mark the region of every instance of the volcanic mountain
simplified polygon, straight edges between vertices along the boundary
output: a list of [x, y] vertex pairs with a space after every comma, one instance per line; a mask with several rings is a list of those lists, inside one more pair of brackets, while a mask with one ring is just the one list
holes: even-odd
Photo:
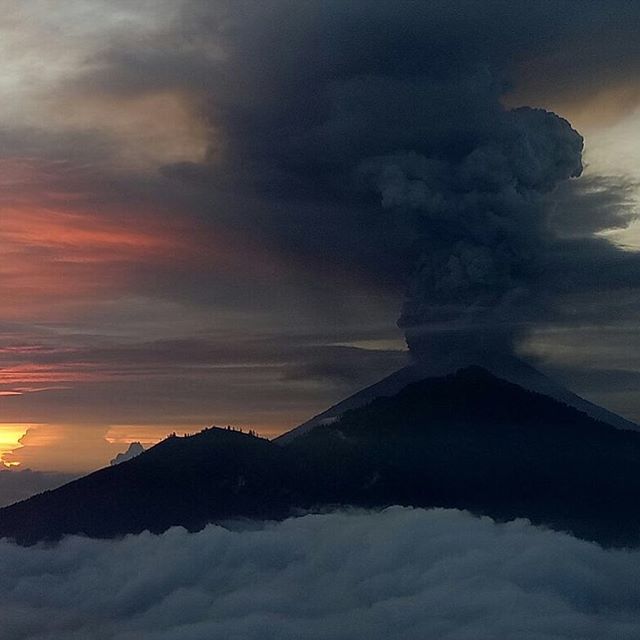
[[498, 377], [508, 380], [525, 388], [548, 396], [577, 409], [596, 419], [621, 429], [640, 431], [640, 427], [632, 422], [584, 399], [562, 386], [519, 358], [510, 354], [481, 352], [476, 354], [452, 352], [445, 358], [418, 360], [374, 384], [358, 392], [275, 439], [279, 444], [285, 444], [319, 425], [331, 423], [346, 411], [363, 406], [379, 397], [393, 396], [409, 384], [433, 377], [438, 377], [457, 370], [472, 367], [484, 368]]
[[634, 545], [640, 543], [640, 433], [617, 428], [556, 399], [505, 380], [480, 367], [467, 367], [452, 374], [401, 384], [397, 393], [378, 396], [358, 407], [346, 410], [316, 429], [297, 430], [296, 437], [273, 442], [231, 430], [211, 428], [191, 437], [171, 437], [131, 460], [101, 470], [49, 492], [0, 510], [0, 534], [26, 544], [74, 533], [107, 538], [148, 529], [156, 533], [178, 524], [195, 531], [210, 522], [223, 523], [228, 520], [281, 518], [303, 511], [342, 506], [377, 508], [393, 504], [461, 508], [503, 520], [521, 517], [609, 545]]

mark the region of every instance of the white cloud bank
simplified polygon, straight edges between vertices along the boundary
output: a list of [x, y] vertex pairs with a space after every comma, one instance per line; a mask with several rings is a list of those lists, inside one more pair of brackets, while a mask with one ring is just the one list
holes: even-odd
[[5, 640], [140, 640], [356, 640], [484, 640], [635, 639], [640, 637], [640, 551], [606, 550], [566, 535], [538, 529], [522, 521], [503, 525], [458, 511], [393, 508], [378, 513], [338, 513], [302, 517], [250, 530], [232, 531], [213, 526], [193, 535], [177, 527], [160, 536], [144, 534], [113, 542], [69, 537], [56, 546], [24, 548], [0, 540], [0, 636]]

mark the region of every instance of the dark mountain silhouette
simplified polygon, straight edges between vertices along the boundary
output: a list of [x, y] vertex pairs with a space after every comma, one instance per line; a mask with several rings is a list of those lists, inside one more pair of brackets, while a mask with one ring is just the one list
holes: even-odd
[[72, 533], [109, 537], [148, 529], [156, 533], [176, 524], [195, 530], [208, 523], [240, 518], [281, 518], [300, 510], [339, 505], [381, 507], [393, 504], [463, 508], [503, 520], [521, 517], [609, 545], [634, 545], [639, 542], [640, 518], [636, 508], [640, 494], [640, 433], [616, 429], [548, 396], [533, 392], [500, 378], [479, 367], [469, 367], [451, 375], [423, 380], [406, 386], [394, 396], [377, 398], [365, 406], [345, 411], [336, 421], [298, 436], [283, 445], [238, 432], [213, 428], [191, 437], [172, 437], [131, 460], [98, 472], [0, 511], [0, 534], [28, 543]]
[[554, 381], [524, 361], [510, 354], [480, 352], [475, 354], [453, 352], [442, 358], [416, 361], [376, 383], [363, 389], [275, 439], [279, 444], [284, 444], [322, 424], [328, 424], [334, 421], [347, 410], [360, 407], [379, 397], [386, 397], [394, 395], [409, 384], [429, 378], [442, 376], [457, 370], [474, 366], [486, 369], [496, 376], [508, 380], [529, 390], [544, 394], [579, 410], [594, 418], [621, 429], [640, 430], [636, 424], [622, 417], [584, 399]]
[[294, 476], [288, 462], [288, 454], [268, 441], [232, 430], [211, 428], [189, 437], [171, 436], [133, 459], [95, 472], [52, 491], [48, 491], [0, 511], [0, 535], [15, 538], [21, 542], [55, 539], [66, 533], [81, 533], [94, 537], [111, 537], [148, 530], [160, 533], [173, 525], [181, 525], [192, 530], [200, 529], [210, 521], [234, 518], [277, 518], [287, 514], [291, 503], [290, 487], [294, 485]]
[[408, 386], [395, 396], [379, 398], [363, 407], [345, 412], [339, 420], [293, 440], [286, 446], [307, 467], [321, 473], [330, 465], [332, 486], [323, 485], [328, 492], [320, 498], [329, 501], [337, 494], [347, 503], [368, 506], [393, 503], [409, 505], [455, 507], [505, 520], [522, 517], [611, 545], [637, 544], [640, 530], [640, 518], [633, 506], [640, 497], [640, 433], [614, 428], [560, 402], [498, 378], [483, 369], [471, 367], [449, 376], [425, 380]]

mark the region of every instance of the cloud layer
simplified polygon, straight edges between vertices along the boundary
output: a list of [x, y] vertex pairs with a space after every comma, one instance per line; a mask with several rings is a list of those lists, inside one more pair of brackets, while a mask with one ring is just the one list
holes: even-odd
[[0, 540], [0, 616], [5, 640], [46, 640], [100, 638], [106, 640], [205, 640], [233, 638], [239, 640], [333, 640], [446, 638], [452, 640], [494, 640], [501, 637], [528, 640], [635, 639], [640, 632], [640, 551], [607, 550], [560, 533], [537, 529], [523, 521], [502, 524], [454, 510], [425, 510], [394, 507], [384, 511], [311, 515], [278, 523], [230, 530], [213, 526], [193, 535], [177, 527], [159, 536], [144, 534], [112, 542], [69, 537], [54, 547], [21, 548]]
[[74, 479], [75, 475], [61, 473], [32, 471], [31, 469], [25, 469], [21, 470], [0, 470], [0, 507], [6, 506], [11, 504], [28, 498], [35, 494], [48, 490], [54, 489]]

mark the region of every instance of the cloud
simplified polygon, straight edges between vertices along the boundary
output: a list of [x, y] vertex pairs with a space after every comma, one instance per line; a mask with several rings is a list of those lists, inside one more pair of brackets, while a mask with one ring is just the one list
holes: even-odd
[[83, 424], [81, 430], [65, 424], [39, 424], [26, 427], [26, 433], [19, 439], [19, 446], [3, 454], [3, 461], [9, 464], [18, 464], [27, 469], [48, 471], [52, 469], [69, 474], [78, 474], [106, 466], [109, 460], [118, 453], [121, 445], [109, 442], [105, 437], [109, 429], [105, 426], [95, 426], [91, 424]]
[[[140, 38], [141, 21], [129, 16], [118, 31], [109, 20], [102, 46], [63, 87], [77, 95], [87, 93], [124, 104], [160, 95], [181, 96], [208, 135], [208, 162], [177, 162], [162, 171], [177, 190], [188, 184], [201, 194], [189, 205], [205, 213], [213, 227], [235, 230], [283, 258], [290, 267], [304, 263], [308, 282], [340, 283], [345, 273], [361, 277], [370, 291], [398, 294], [410, 290], [401, 321], [413, 345], [432, 342], [430, 331], [445, 320], [460, 331], [490, 326], [509, 343], [523, 335], [568, 293], [555, 288], [556, 269], [550, 257], [561, 252], [568, 283], [591, 264], [597, 269], [612, 256], [605, 242], [593, 243], [583, 252], [552, 242], [547, 226], [570, 236], [623, 227], [634, 217], [629, 210], [629, 184], [580, 181], [581, 187], [566, 187], [566, 178], [580, 173], [581, 140], [565, 121], [541, 110], [503, 108], [503, 96], [524, 78], [558, 88], [570, 81], [588, 87], [591, 77], [611, 79], [611, 67], [624, 83], [640, 68], [640, 53], [634, 35], [640, 12], [621, 0], [605, 16], [598, 2], [585, 1], [579, 12], [562, 0], [544, 4], [489, 2], [480, 9], [465, 1], [421, 4], [320, 2], [216, 3], [187, 0], [172, 8], [166, 3]], [[172, 274], [164, 279], [168, 295], [195, 299], [216, 288]], [[559, 184], [563, 192], [548, 201], [539, 197]], [[548, 83], [550, 60], [557, 79]], [[132, 13], [147, 17], [147, 4]], [[337, 308], [343, 286], [334, 288]], [[299, 303], [308, 307], [318, 291]]]
[[[285, 0], [265, 5], [193, 2], [183, 4], [181, 17], [168, 32], [184, 45], [174, 52], [153, 39], [141, 47], [132, 42], [106, 52], [88, 83], [114, 95], [148, 94], [167, 86], [188, 94], [210, 130], [208, 162], [167, 165], [163, 174], [202, 191], [212, 223], [235, 228], [295, 262], [301, 260], [311, 269], [329, 263], [340, 271], [363, 274], [370, 290], [407, 292], [400, 323], [415, 354], [429, 354], [445, 340], [443, 325], [450, 327], [449, 347], [513, 349], [536, 324], [559, 317], [574, 284], [583, 294], [585, 268], [611, 274], [611, 290], [637, 285], [638, 260], [593, 233], [627, 226], [633, 217], [629, 185], [594, 176], [571, 188], [565, 184], [582, 173], [582, 138], [567, 121], [544, 109], [505, 108], [503, 100], [525, 64], [573, 47], [587, 69], [599, 68], [594, 55], [606, 46], [604, 39], [586, 37], [597, 23], [598, 5], [588, 1], [578, 17], [567, 2], [550, 2], [543, 8], [523, 3], [490, 3], [479, 10], [468, 2], [414, 4], [314, 2], [299, 5]], [[626, 43], [608, 54], [627, 55], [632, 67], [640, 60], [627, 25], [613, 17], [603, 23], [613, 33], [621, 34]], [[638, 13], [626, 9], [620, 13], [632, 22]], [[595, 241], [578, 244], [566, 240], [577, 236]], [[619, 264], [619, 278], [610, 270], [612, 260]], [[558, 287], [559, 261], [565, 278]]]
[[114, 541], [67, 538], [57, 545], [22, 548], [5, 541], [0, 542], [0, 613], [6, 640], [103, 637], [115, 640], [201, 640], [205, 638], [355, 640], [440, 638], [486, 640], [498, 638], [527, 638], [545, 640], [598, 638], [635, 639], [640, 631], [639, 585], [640, 556], [638, 551], [607, 550], [560, 533], [535, 528], [523, 521], [501, 524], [454, 510], [425, 510], [394, 507], [381, 512], [334, 513], [296, 518], [279, 523], [228, 529], [212, 526], [192, 535], [177, 527], [159, 536], [143, 534]]
[[10, 470], [4, 471], [0, 470], [0, 507], [8, 505], [28, 498], [35, 494], [48, 490], [56, 488], [70, 481], [76, 477], [75, 475], [52, 472], [46, 472], [34, 471], [30, 469], [22, 470]]
[[129, 446], [126, 451], [118, 453], [110, 462], [110, 466], [114, 466], [122, 463], [132, 459], [144, 452], [144, 448], [140, 442], [132, 442]]
[[[540, 273], [540, 230], [547, 212], [529, 200], [536, 190], [544, 190], [579, 171], [579, 139], [561, 119], [539, 111], [503, 109], [499, 100], [522, 75], [522, 65], [553, 58], [559, 73], [584, 80], [607, 67], [602, 60], [627, 60], [624, 73], [632, 74], [640, 59], [633, 28], [640, 14], [622, 0], [604, 16], [599, 3], [583, 2], [579, 13], [563, 0], [544, 4], [489, 2], [480, 9], [467, 1], [414, 4], [317, 2], [300, 4], [284, 0], [263, 4], [185, 0], [178, 3], [141, 3], [134, 8], [118, 2], [107, 12], [107, 3], [94, 1], [86, 12], [76, 3], [46, 21], [37, 8], [51, 3], [27, 3], [15, 20], [29, 18], [28, 41], [49, 44], [59, 18], [74, 25], [73, 55], [84, 63], [66, 66], [56, 91], [79, 100], [99, 96], [111, 117], [99, 119], [97, 129], [120, 150], [123, 144], [107, 133], [108, 125], [140, 104], [145, 118], [162, 111], [145, 103], [160, 96], [183, 101], [200, 136], [207, 136], [208, 162], [184, 162], [177, 151], [162, 172], [177, 183], [135, 175], [145, 188], [164, 194], [184, 191], [186, 183], [203, 189], [186, 207], [205, 213], [217, 232], [231, 228], [283, 258], [292, 272], [303, 263], [307, 282], [341, 283], [327, 299], [337, 308], [342, 303], [343, 273], [361, 278], [370, 292], [402, 294], [413, 271], [403, 325], [431, 324], [433, 316], [457, 319], [462, 325], [480, 321], [508, 325], [527, 320], [516, 302], [539, 294], [547, 285]], [[190, 268], [188, 274], [162, 274], [163, 289], [152, 293], [193, 300], [220, 293], [201, 276], [204, 269]], [[157, 138], [155, 127], [134, 121], [135, 135], [126, 134], [136, 147], [146, 147], [145, 137]], [[595, 227], [623, 226], [629, 219], [610, 210]], [[455, 285], [466, 303], [451, 309], [445, 292]], [[448, 228], [442, 229], [432, 219], [436, 210], [447, 212]], [[425, 256], [435, 250], [440, 268], [431, 268]], [[247, 297], [266, 286], [247, 282]], [[355, 185], [366, 167], [371, 181]], [[443, 183], [442, 174], [448, 172], [457, 179]], [[99, 28], [91, 18], [105, 13]], [[69, 147], [87, 148], [79, 139]], [[506, 236], [499, 243], [490, 241], [497, 234]], [[539, 300], [540, 313], [550, 305]]]
[[561, 184], [550, 199], [552, 210], [550, 221], [559, 235], [567, 237], [589, 237], [598, 232], [625, 228], [638, 218], [637, 185], [627, 177], [597, 176], [586, 176], [577, 181], [565, 182]]
[[[214, 420], [283, 430], [403, 364], [404, 353], [373, 354], [335, 349], [334, 342], [360, 341], [374, 330], [392, 336], [407, 291], [402, 322], [414, 346], [465, 344], [471, 327], [492, 325], [495, 335], [483, 336], [484, 345], [508, 348], [549, 323], [578, 330], [579, 322], [609, 324], [636, 319], [640, 261], [596, 234], [623, 228], [633, 219], [629, 183], [598, 177], [563, 180], [579, 171], [579, 135], [562, 119], [538, 110], [509, 110], [508, 105], [563, 103], [567, 86], [588, 100], [603, 88], [637, 83], [640, 56], [636, 35], [640, 12], [626, 1], [568, 3], [434, 1], [422, 3], [275, 0], [267, 3], [198, 0], [80, 1], [27, 0], [8, 12], [0, 48], [7, 62], [1, 81], [7, 106], [1, 121], [0, 216], [11, 221], [0, 233], [2, 307], [0, 321], [20, 323], [23, 337], [46, 330], [52, 343], [71, 350], [48, 364], [33, 352], [17, 370], [11, 357], [0, 355], [7, 376], [0, 392], [0, 412], [13, 420], [81, 424], [202, 425]], [[203, 334], [218, 347], [171, 348], [165, 343]], [[186, 363], [171, 361], [171, 353], [198, 361], [185, 376]], [[113, 363], [118, 349], [135, 364]], [[288, 343], [301, 332], [309, 337], [303, 346]], [[236, 358], [241, 367], [213, 369]], [[458, 328], [446, 344], [447, 329]], [[40, 376], [38, 384], [19, 379]]]
[[[250, 426], [264, 433], [276, 434], [303, 421], [339, 399], [407, 364], [407, 355], [398, 344], [383, 342], [394, 335], [386, 329], [363, 332], [359, 326], [350, 330], [347, 325], [334, 333], [323, 331], [307, 333], [301, 326], [297, 335], [292, 332], [255, 333], [256, 327], [245, 326], [191, 338], [135, 341], [116, 336], [33, 335], [26, 340], [14, 339], [0, 345], [0, 356], [4, 367], [0, 374], [0, 392], [17, 394], [6, 398], [2, 411], [3, 419], [19, 423], [27, 412], [31, 421], [49, 422], [54, 414], [58, 425], [76, 425], [79, 432], [75, 437], [67, 428], [61, 431], [73, 441], [82, 440], [83, 430], [94, 430], [102, 450], [100, 427], [117, 424], [132, 425], [131, 438], [136, 440], [134, 424], [155, 428], [157, 439], [176, 429], [192, 431], [212, 423]], [[49, 468], [43, 448], [38, 454], [37, 468]], [[348, 344], [364, 335], [370, 338], [371, 344]], [[337, 339], [346, 339], [346, 344], [336, 344]], [[105, 464], [114, 453], [102, 458]], [[113, 397], [120, 399], [114, 407]]]
[[[576, 112], [582, 120], [600, 120], [605, 122], [621, 117], [638, 107], [640, 96], [637, 78], [640, 65], [640, 46], [630, 35], [640, 27], [640, 13], [637, 6], [625, 0], [614, 1], [611, 12], [603, 12], [601, 4], [596, 0], [583, 0], [578, 7], [571, 1], [557, 0], [538, 4], [533, 10], [537, 15], [533, 22], [538, 25], [546, 22], [546, 34], [528, 52], [524, 59], [517, 60], [517, 75], [521, 81], [515, 87], [515, 98], [519, 104], [546, 104]], [[525, 11], [531, 6], [522, 3]], [[523, 19], [531, 18], [531, 13]]]

